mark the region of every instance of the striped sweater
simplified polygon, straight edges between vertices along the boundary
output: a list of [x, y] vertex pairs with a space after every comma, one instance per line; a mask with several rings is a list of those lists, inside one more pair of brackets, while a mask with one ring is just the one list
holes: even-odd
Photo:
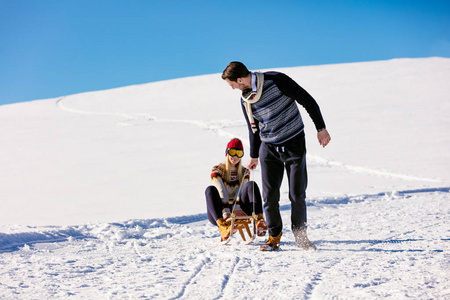
[[252, 110], [256, 125], [260, 129], [253, 134], [244, 106], [244, 102], [241, 97], [242, 108], [249, 127], [250, 141], [250, 155], [253, 159], [259, 157], [259, 149], [261, 142], [273, 144], [282, 144], [303, 132], [304, 126], [300, 112], [297, 106], [297, 102], [304, 107], [312, 119], [317, 129], [325, 128], [325, 124], [318, 105], [314, 98], [295, 82], [285, 74], [277, 72], [266, 72], [264, 75], [264, 82], [262, 94], [259, 101], [251, 105]]

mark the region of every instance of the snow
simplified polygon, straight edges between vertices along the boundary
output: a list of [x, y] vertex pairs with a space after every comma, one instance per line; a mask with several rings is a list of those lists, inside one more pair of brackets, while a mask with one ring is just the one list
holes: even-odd
[[[273, 253], [257, 251], [265, 238], [245, 246], [236, 235], [228, 247], [219, 243], [220, 232], [206, 220], [204, 190], [209, 184], [210, 167], [224, 159], [224, 147], [231, 137], [240, 137], [248, 148], [247, 130], [238, 101], [239, 93], [230, 89], [218, 74], [191, 77], [23, 103], [0, 106], [0, 299], [215, 299], [232, 297], [239, 299], [450, 299], [450, 206], [449, 95], [450, 59], [433, 57], [278, 69], [292, 77], [317, 99], [333, 141], [323, 150], [317, 142], [312, 122], [304, 109], [300, 108], [306, 125], [309, 183], [307, 194], [309, 235], [319, 251], [307, 252], [296, 248], [290, 226], [290, 209], [285, 182], [282, 188], [281, 208], [284, 224], [281, 250]], [[251, 176], [260, 184], [260, 173], [258, 168]]]

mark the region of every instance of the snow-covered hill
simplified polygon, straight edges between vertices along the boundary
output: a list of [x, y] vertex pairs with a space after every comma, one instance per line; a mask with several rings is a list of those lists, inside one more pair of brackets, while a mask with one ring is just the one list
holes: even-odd
[[[224, 159], [224, 147], [231, 137], [247, 138], [247, 131], [239, 104], [239, 94], [228, 87], [217, 74], [186, 78], [17, 104], [0, 106], [0, 194], [0, 298], [5, 299], [138, 299], [214, 299], [227, 297], [265, 299], [388, 299], [450, 299], [449, 269], [450, 231], [450, 171], [449, 98], [450, 58], [425, 58], [277, 69], [288, 74], [313, 95], [319, 103], [333, 141], [323, 150], [317, 143], [312, 122], [301, 107], [307, 135], [309, 183], [307, 198], [311, 238], [320, 249], [315, 252], [302, 252], [295, 247], [290, 228], [287, 188], [283, 186], [281, 207], [285, 226], [280, 252], [262, 253], [256, 250], [264, 238], [251, 245], [244, 245], [236, 238], [228, 248], [219, 244], [219, 231], [206, 220], [204, 190], [208, 184], [211, 166]], [[252, 176], [259, 183], [261, 175], [257, 169]]]

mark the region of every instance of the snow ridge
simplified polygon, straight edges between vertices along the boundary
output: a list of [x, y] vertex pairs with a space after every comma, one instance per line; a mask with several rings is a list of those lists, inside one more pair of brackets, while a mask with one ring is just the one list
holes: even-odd
[[[33, 231], [5, 234], [7, 233], [0, 233], [0, 252], [7, 252], [16, 251], [26, 245], [41, 243], [59, 242], [77, 239], [96, 239], [120, 241], [126, 239], [133, 239], [150, 238], [154, 240], [170, 238], [172, 235], [169, 231], [175, 231], [182, 226], [200, 222], [204, 223], [207, 219], [206, 213], [165, 218], [129, 220], [121, 223], [119, 222], [92, 224], [76, 226], [64, 226], [59, 228], [55, 225], [53, 230], [49, 229], [36, 227]], [[411, 190], [384, 192], [371, 195], [366, 194], [349, 196], [342, 197], [316, 198], [307, 199], [307, 206], [319, 208], [328, 207], [335, 205], [343, 205], [359, 203], [366, 201], [372, 201], [377, 198], [395, 199], [400, 198], [409, 198], [417, 194], [421, 194], [450, 193], [450, 187], [440, 187], [436, 188], [430, 188]], [[280, 205], [280, 211], [290, 211], [290, 203]], [[374, 245], [388, 241], [365, 241], [370, 244]]]

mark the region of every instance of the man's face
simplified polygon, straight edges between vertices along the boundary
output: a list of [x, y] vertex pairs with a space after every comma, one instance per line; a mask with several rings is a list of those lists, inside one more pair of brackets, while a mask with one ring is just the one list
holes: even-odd
[[251, 90], [251, 86], [249, 86], [245, 84], [243, 79], [242, 78], [238, 78], [237, 81], [232, 81], [228, 79], [225, 79], [226, 81], [232, 89], [238, 89], [242, 91], [243, 91], [250, 88]]

